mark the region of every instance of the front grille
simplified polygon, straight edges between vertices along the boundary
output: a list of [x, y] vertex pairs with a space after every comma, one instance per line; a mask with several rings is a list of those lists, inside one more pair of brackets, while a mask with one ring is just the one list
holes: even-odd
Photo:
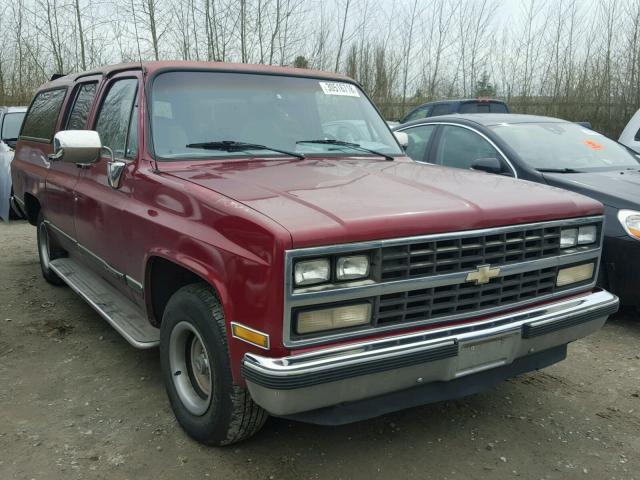
[[380, 280], [388, 281], [450, 273], [473, 269], [482, 264], [502, 265], [550, 257], [560, 254], [560, 226], [529, 229], [511, 232], [423, 242], [408, 243], [404, 245], [384, 247], [380, 248]]
[[442, 317], [515, 303], [521, 301], [532, 300], [539, 296], [550, 294], [556, 290], [555, 282], [558, 267], [551, 267], [492, 279], [489, 283], [482, 285], [471, 283], [464, 283], [383, 295], [376, 298], [375, 303], [373, 323], [379, 326]]
[[[597, 263], [601, 248], [602, 218], [590, 217], [584, 219], [501, 227], [489, 229], [347, 244], [332, 247], [325, 253], [317, 248], [302, 249], [287, 253], [288, 274], [293, 284], [292, 266], [301, 259], [326, 256], [335, 270], [338, 257], [349, 255], [368, 255], [371, 260], [371, 275], [367, 282], [338, 282], [335, 278], [321, 289], [291, 289], [285, 296], [286, 319], [285, 344], [320, 344], [339, 338], [365, 336], [378, 328], [390, 331], [413, 325], [441, 325], [455, 321], [465, 321], [566, 295], [570, 292], [593, 285], [594, 278], [562, 287], [556, 287], [558, 269], [589, 262]], [[299, 310], [371, 302], [372, 317], [369, 325], [298, 336], [295, 327]], [[561, 230], [567, 228], [577, 229], [583, 225], [596, 225], [597, 237], [596, 243], [560, 248]], [[482, 283], [487, 270], [478, 268], [485, 265], [491, 266], [490, 272], [495, 273], [495, 267], [500, 268], [499, 276]], [[478, 285], [467, 277], [472, 271], [481, 274]]]

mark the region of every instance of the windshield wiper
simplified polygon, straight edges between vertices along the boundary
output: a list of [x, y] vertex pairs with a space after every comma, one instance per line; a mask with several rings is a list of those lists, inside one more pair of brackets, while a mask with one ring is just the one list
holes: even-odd
[[575, 169], [569, 168], [536, 168], [537, 171], [543, 173], [585, 173], [583, 172]]
[[194, 148], [210, 150], [217, 150], [230, 152], [234, 152], [250, 150], [267, 150], [302, 159], [304, 159], [305, 155], [298, 153], [258, 144], [249, 143], [227, 140], [220, 141], [204, 142], [187, 144], [186, 148]]
[[295, 142], [298, 144], [303, 143], [322, 144], [331, 145], [350, 148], [361, 151], [373, 154], [384, 158], [388, 161], [393, 161], [394, 159], [392, 156], [370, 149], [363, 147], [359, 144], [355, 143], [332, 139], [319, 139], [315, 140], [302, 140]]

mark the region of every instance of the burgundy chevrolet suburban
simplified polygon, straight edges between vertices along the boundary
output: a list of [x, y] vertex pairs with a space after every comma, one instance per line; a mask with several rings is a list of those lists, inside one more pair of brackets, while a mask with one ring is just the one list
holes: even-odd
[[568, 343], [598, 330], [619, 305], [616, 297], [595, 287], [602, 242], [602, 205], [570, 192], [503, 177], [413, 163], [361, 88], [349, 78], [317, 71], [232, 64], [171, 62], [120, 65], [56, 79], [42, 86], [33, 99], [20, 134], [11, 171], [16, 201], [36, 230], [42, 274], [49, 283], [69, 285], [136, 348], [160, 347], [161, 365], [171, 406], [186, 432], [201, 442], [219, 446], [239, 441], [259, 431], [268, 414], [321, 424], [340, 424], [479, 391], [515, 375], [548, 366], [565, 358]]

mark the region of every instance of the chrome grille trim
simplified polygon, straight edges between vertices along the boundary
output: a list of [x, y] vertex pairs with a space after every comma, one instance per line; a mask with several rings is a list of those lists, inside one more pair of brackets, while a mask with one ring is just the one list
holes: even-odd
[[[532, 303], [570, 295], [595, 287], [603, 237], [604, 220], [602, 216], [592, 216], [529, 224], [511, 225], [502, 227], [401, 238], [289, 250], [285, 252], [285, 283], [283, 344], [290, 348], [322, 344], [384, 332], [493, 314], [504, 310], [518, 308]], [[503, 264], [497, 263], [491, 265], [501, 267], [500, 278], [513, 275], [586, 261], [593, 258], [596, 262], [596, 272], [591, 283], [534, 298], [479, 310], [395, 324], [373, 326], [365, 330], [337, 333], [311, 338], [295, 338], [292, 334], [292, 308], [378, 297], [394, 293], [405, 292], [465, 283], [467, 275], [476, 268], [469, 268], [459, 271], [393, 280], [355, 282], [321, 288], [293, 289], [292, 274], [294, 260], [304, 257], [314, 257], [364, 251], [373, 251], [389, 247], [454, 239], [503, 234], [533, 229], [574, 226], [594, 223], [601, 224], [599, 244], [594, 247], [582, 247], [578, 249], [570, 249], [565, 253], [535, 259]]]
[[460, 238], [422, 242], [411, 242], [401, 246], [385, 247], [380, 248], [380, 278], [382, 282], [396, 279], [422, 277], [472, 269], [481, 264], [503, 265], [531, 260], [556, 256], [561, 254], [560, 241], [560, 226], [552, 226], [518, 230], [513, 232], [492, 233]]

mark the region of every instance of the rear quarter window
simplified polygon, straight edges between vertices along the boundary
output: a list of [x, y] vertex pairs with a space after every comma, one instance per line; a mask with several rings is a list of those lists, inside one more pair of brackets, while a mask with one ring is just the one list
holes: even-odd
[[21, 137], [26, 137], [42, 141], [50, 142], [54, 136], [56, 122], [66, 93], [66, 89], [57, 89], [38, 93], [33, 101], [25, 119], [21, 134]]
[[491, 103], [490, 108], [491, 113], [509, 113], [508, 109], [506, 105], [502, 103]]
[[451, 108], [450, 104], [438, 104], [440, 105], [435, 105], [433, 108], [430, 116], [439, 116], [449, 114], [451, 110]]
[[486, 103], [468, 102], [469, 103], [464, 103], [460, 105], [459, 113], [465, 114], [466, 113], [490, 113], [490, 104]]

